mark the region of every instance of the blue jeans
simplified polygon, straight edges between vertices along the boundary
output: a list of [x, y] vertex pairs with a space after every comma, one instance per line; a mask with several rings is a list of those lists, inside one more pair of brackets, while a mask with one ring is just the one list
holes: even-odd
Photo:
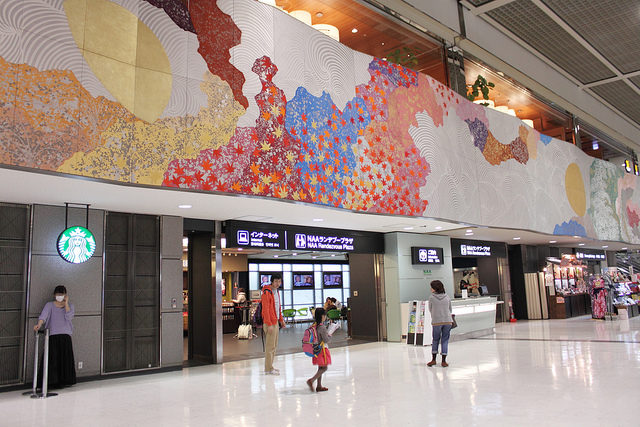
[[432, 354], [438, 354], [438, 347], [441, 341], [441, 355], [447, 355], [448, 351], [448, 344], [452, 327], [449, 323], [444, 325], [432, 325]]

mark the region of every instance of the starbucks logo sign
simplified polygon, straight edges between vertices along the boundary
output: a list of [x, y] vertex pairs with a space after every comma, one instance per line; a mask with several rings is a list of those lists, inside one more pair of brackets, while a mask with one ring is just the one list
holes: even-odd
[[68, 262], [76, 264], [82, 263], [91, 258], [95, 251], [96, 247], [95, 239], [92, 233], [86, 228], [79, 226], [76, 226], [65, 229], [59, 236], [57, 246], [59, 255]]

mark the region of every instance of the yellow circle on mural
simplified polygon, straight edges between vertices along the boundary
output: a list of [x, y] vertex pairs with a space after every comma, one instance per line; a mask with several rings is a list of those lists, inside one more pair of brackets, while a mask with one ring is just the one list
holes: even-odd
[[568, 167], [565, 174], [565, 187], [568, 201], [576, 214], [581, 217], [585, 215], [586, 211], [586, 197], [584, 183], [580, 169], [576, 163], [572, 163]]

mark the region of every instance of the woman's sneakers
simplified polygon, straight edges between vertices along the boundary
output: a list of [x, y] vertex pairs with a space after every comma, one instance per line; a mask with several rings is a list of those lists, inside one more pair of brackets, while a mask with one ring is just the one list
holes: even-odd
[[274, 368], [270, 371], [265, 371], [265, 374], [268, 375], [280, 375], [280, 371], [279, 370]]

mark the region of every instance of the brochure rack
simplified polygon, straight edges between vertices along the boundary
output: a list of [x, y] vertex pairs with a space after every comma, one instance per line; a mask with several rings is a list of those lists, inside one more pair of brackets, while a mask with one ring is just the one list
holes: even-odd
[[407, 338], [407, 344], [419, 346], [423, 346], [430, 345], [430, 340], [426, 340], [424, 339], [427, 310], [427, 301], [410, 301], [409, 306], [409, 318]]

